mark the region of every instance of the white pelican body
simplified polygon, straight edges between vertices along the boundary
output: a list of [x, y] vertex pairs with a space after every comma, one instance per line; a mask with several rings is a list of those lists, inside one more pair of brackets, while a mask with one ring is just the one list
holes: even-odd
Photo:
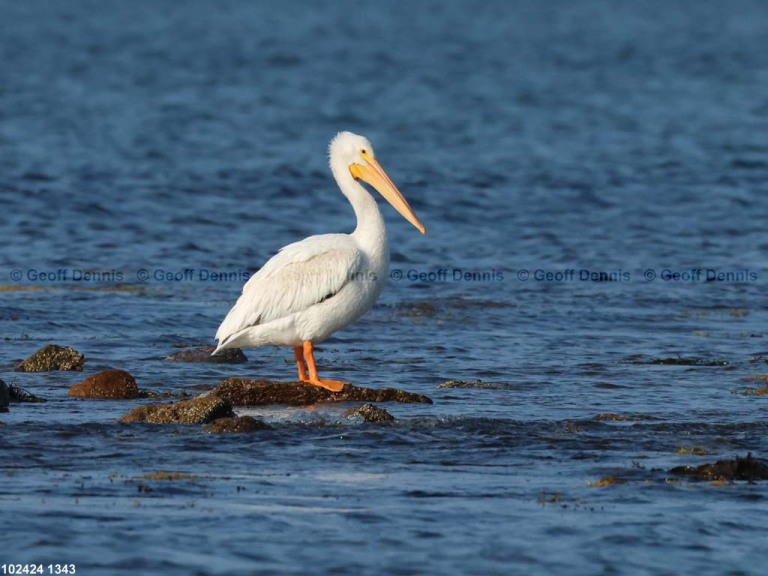
[[385, 225], [376, 201], [357, 180], [362, 179], [378, 190], [403, 216], [424, 234], [425, 229], [381, 166], [375, 159], [371, 145], [364, 137], [342, 131], [332, 141], [329, 150], [331, 170], [342, 192], [353, 206], [358, 225], [352, 234], [328, 234], [313, 236], [284, 247], [263, 266], [244, 286], [242, 294], [217, 330], [218, 350], [235, 347], [250, 347], [266, 345], [293, 346], [300, 380], [335, 391], [342, 390], [344, 383], [332, 380], [322, 380], [318, 377], [313, 355], [313, 344], [320, 342], [358, 318], [371, 307], [381, 292], [387, 277], [389, 254]]

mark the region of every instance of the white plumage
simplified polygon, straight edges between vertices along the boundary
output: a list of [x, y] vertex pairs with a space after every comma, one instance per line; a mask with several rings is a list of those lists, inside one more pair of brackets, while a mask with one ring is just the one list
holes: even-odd
[[379, 295], [386, 281], [389, 257], [385, 225], [376, 201], [357, 180], [363, 180], [379, 191], [403, 216], [424, 234], [425, 229], [376, 159], [370, 144], [364, 137], [342, 131], [332, 140], [329, 150], [331, 170], [342, 192], [351, 203], [357, 218], [357, 227], [352, 234], [327, 234], [310, 237], [284, 247], [274, 256], [245, 284], [242, 294], [217, 330], [218, 349], [270, 345], [293, 346], [300, 380], [336, 391], [341, 390], [344, 383], [332, 380], [321, 380], [317, 375], [312, 349], [313, 344], [324, 340], [334, 332], [354, 321], [370, 308]]

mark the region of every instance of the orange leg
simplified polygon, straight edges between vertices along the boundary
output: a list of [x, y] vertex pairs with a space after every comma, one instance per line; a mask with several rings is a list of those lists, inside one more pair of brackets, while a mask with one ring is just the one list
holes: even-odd
[[[313, 354], [313, 344], [310, 340], [303, 343], [303, 358], [306, 363], [309, 373], [309, 378], [302, 377], [302, 372], [299, 368], [300, 381], [324, 388], [333, 392], [340, 392], [344, 387], [346, 383], [341, 381], [333, 380], [323, 380], [319, 378]], [[298, 346], [294, 350], [298, 360]]]
[[303, 350], [302, 346], [294, 347], [294, 351], [295, 359], [297, 364], [299, 380], [303, 382], [307, 380], [307, 376], [304, 359]]

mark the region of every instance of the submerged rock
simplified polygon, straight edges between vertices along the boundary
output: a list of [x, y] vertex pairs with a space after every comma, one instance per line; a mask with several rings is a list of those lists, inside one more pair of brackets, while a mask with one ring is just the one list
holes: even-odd
[[273, 428], [262, 421], [249, 416], [235, 416], [233, 417], [227, 417], [216, 419], [205, 427], [204, 430], [211, 433], [244, 433], [253, 432], [259, 430], [267, 430]]
[[34, 395], [22, 388], [12, 384], [8, 386], [10, 402], [15, 403], [44, 403], [48, 400]]
[[359, 387], [347, 383], [340, 392], [332, 392], [322, 388], [300, 382], [280, 382], [261, 380], [251, 380], [239, 378], [224, 379], [210, 394], [229, 400], [233, 405], [244, 406], [256, 406], [278, 404], [301, 406], [324, 402], [391, 402], [414, 403], [432, 403], [431, 399], [426, 396], [392, 388], [374, 389]]
[[645, 415], [641, 414], [635, 415], [625, 415], [613, 413], [600, 413], [592, 417], [592, 420], [601, 421], [634, 422], [648, 420], [657, 420], [658, 418], [651, 415]]
[[53, 344], [45, 346], [17, 365], [14, 371], [25, 372], [42, 372], [58, 370], [63, 371], [82, 371], [84, 365], [85, 359], [84, 355], [71, 347], [64, 347]]
[[438, 385], [438, 388], [443, 389], [472, 389], [495, 390], [506, 390], [513, 389], [512, 384], [502, 383], [484, 382], [480, 380], [467, 381], [461, 380], [449, 380]]
[[768, 396], [768, 386], [762, 386], [764, 387], [754, 388], [749, 387], [741, 389], [735, 392], [747, 396]]
[[0, 412], [7, 412], [10, 401], [10, 393], [8, 387], [4, 381], [0, 380]]
[[212, 354], [216, 347], [214, 346], [206, 346], [204, 347], [182, 350], [166, 357], [164, 360], [180, 362], [203, 363], [235, 364], [247, 362], [247, 358], [241, 349], [237, 348], [221, 350], [213, 356]]
[[668, 472], [677, 475], [687, 476], [690, 480], [705, 481], [724, 481], [728, 482], [739, 480], [753, 481], [758, 480], [768, 480], [768, 465], [765, 461], [753, 458], [751, 452], [744, 458], [736, 457], [735, 459], [718, 461], [713, 464], [705, 464], [698, 466], [681, 466], [673, 468]]
[[160, 424], [204, 424], [220, 418], [232, 416], [232, 405], [230, 401], [213, 395], [205, 395], [193, 399], [167, 404], [158, 404], [139, 406], [118, 420], [126, 423], [141, 422]]
[[68, 393], [69, 396], [85, 398], [110, 399], [134, 399], [139, 397], [139, 389], [133, 376], [129, 373], [123, 370], [117, 370], [113, 369], [103, 371], [88, 377], [82, 382], [71, 386]]
[[668, 357], [666, 358], [654, 358], [649, 360], [644, 358], [640, 359], [635, 358], [629, 363], [636, 365], [662, 365], [685, 366], [710, 367], [727, 366], [729, 363], [723, 360], [692, 357], [688, 358], [682, 357]]
[[423, 317], [432, 318], [438, 311], [436, 305], [431, 301], [423, 301], [419, 302], [411, 302], [401, 303], [396, 306], [398, 310], [398, 316], [403, 317]]
[[598, 481], [588, 483], [588, 486], [594, 488], [601, 488], [626, 483], [626, 480], [612, 476], [607, 476]]
[[395, 420], [393, 416], [385, 410], [370, 404], [364, 404], [364, 405], [350, 409], [344, 412], [343, 415], [347, 417], [360, 417], [366, 422], [378, 423], [387, 422], [391, 422]]

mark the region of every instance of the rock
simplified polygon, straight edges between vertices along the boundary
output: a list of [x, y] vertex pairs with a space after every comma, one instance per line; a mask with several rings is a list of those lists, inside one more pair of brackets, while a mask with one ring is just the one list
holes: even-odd
[[473, 389], [496, 390], [510, 390], [515, 388], [511, 384], [503, 383], [493, 383], [483, 382], [480, 380], [469, 381], [459, 380], [449, 380], [438, 385], [438, 388], [443, 389]]
[[70, 347], [63, 347], [53, 344], [45, 346], [17, 365], [14, 371], [25, 372], [42, 372], [58, 370], [63, 371], [82, 371], [85, 360], [84, 355]]
[[601, 488], [626, 483], [626, 480], [612, 476], [607, 476], [598, 481], [592, 482], [588, 482], [588, 486], [594, 488]]
[[420, 302], [410, 302], [400, 303], [396, 305], [399, 317], [423, 317], [432, 318], [437, 312], [437, 307], [430, 301], [424, 301]]
[[350, 409], [344, 412], [343, 415], [347, 417], [360, 417], [366, 422], [379, 423], [395, 421], [395, 418], [385, 410], [370, 404], [364, 404], [364, 405]]
[[725, 481], [730, 482], [737, 480], [753, 481], [758, 480], [768, 480], [768, 463], [762, 460], [754, 459], [750, 453], [744, 458], [737, 457], [732, 460], [718, 461], [713, 464], [705, 464], [698, 466], [681, 466], [673, 468], [668, 472], [673, 474], [687, 476], [690, 480], [707, 481]]
[[635, 422], [647, 420], [657, 420], [656, 416], [640, 414], [636, 415], [625, 415], [613, 413], [600, 413], [592, 417], [592, 420], [599, 421], [607, 421], [630, 422]]
[[216, 419], [205, 427], [204, 430], [211, 433], [243, 433], [272, 429], [272, 427], [262, 421], [249, 416], [236, 416], [234, 417], [227, 417]]
[[241, 349], [237, 348], [221, 350], [217, 354], [213, 355], [212, 354], [216, 347], [214, 346], [206, 346], [198, 348], [182, 350], [166, 357], [165, 360], [179, 362], [232, 364], [243, 363], [247, 361], [247, 358]]
[[8, 386], [9, 395], [11, 403], [43, 403], [48, 401], [43, 398], [35, 396], [24, 389], [12, 384]]
[[123, 370], [113, 370], [103, 371], [88, 377], [82, 382], [71, 386], [68, 393], [69, 396], [85, 398], [110, 399], [134, 399], [139, 397], [139, 389], [133, 376], [129, 373]]
[[749, 387], [739, 390], [738, 393], [748, 396], [768, 396], [768, 387], [763, 386], [759, 388], [753, 388]]
[[233, 405], [244, 406], [257, 406], [275, 404], [298, 406], [310, 405], [321, 402], [391, 402], [414, 403], [432, 403], [431, 399], [425, 396], [392, 388], [374, 389], [359, 387], [347, 383], [340, 392], [332, 392], [322, 388], [300, 382], [281, 382], [235, 378], [230, 378], [222, 381], [210, 394], [229, 400]]
[[649, 360], [644, 358], [640, 359], [635, 358], [629, 363], [636, 365], [662, 365], [685, 366], [713, 367], [720, 366], [727, 366], [729, 363], [723, 360], [693, 357], [689, 358], [677, 357], [669, 357], [665, 358], [654, 358]]
[[8, 387], [4, 381], [0, 380], [0, 412], [7, 412], [10, 401], [10, 393]]
[[204, 424], [220, 418], [232, 416], [232, 405], [230, 401], [213, 395], [205, 395], [193, 399], [167, 404], [158, 404], [139, 406], [118, 420], [126, 423], [141, 422], [160, 424]]

